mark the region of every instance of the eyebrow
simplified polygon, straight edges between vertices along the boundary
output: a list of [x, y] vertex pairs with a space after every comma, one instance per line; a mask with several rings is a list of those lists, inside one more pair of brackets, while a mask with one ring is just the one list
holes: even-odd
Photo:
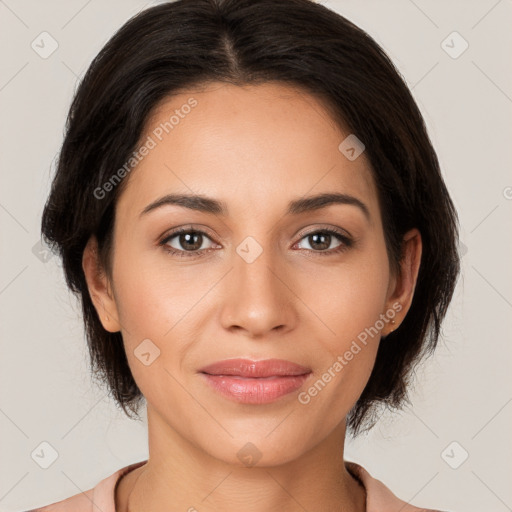
[[[147, 205], [141, 213], [140, 217], [163, 206], [170, 205], [176, 205], [193, 210], [216, 215], [226, 216], [228, 212], [227, 206], [224, 202], [203, 195], [187, 194], [168, 194]], [[351, 195], [340, 193], [321, 193], [316, 195], [297, 199], [290, 202], [285, 215], [298, 215], [304, 213], [318, 210], [334, 204], [341, 204], [354, 206], [360, 209], [367, 219], [370, 220], [370, 213], [368, 207], [359, 199]]]

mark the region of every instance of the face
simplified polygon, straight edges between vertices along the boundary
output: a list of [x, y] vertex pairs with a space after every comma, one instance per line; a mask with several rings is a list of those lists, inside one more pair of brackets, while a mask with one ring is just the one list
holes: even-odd
[[[257, 448], [262, 464], [275, 464], [294, 459], [328, 437], [341, 424], [366, 385], [373, 366], [381, 335], [390, 332], [392, 317], [398, 326], [410, 303], [419, 257], [418, 251], [404, 277], [391, 275], [375, 185], [365, 153], [356, 158], [338, 148], [348, 135], [335, 124], [321, 104], [311, 96], [279, 84], [240, 87], [214, 83], [204, 90], [180, 94], [160, 104], [149, 120], [140, 144], [146, 144], [145, 155], [129, 175], [116, 207], [112, 281], [95, 281], [89, 268], [89, 246], [84, 255], [84, 268], [97, 309], [106, 330], [122, 332], [129, 365], [154, 417], [193, 446], [227, 463], [240, 464], [240, 451], [249, 441]], [[240, 358], [255, 361], [278, 359], [289, 363], [263, 364], [258, 379], [245, 364], [220, 365], [207, 375], [201, 371], [214, 363]], [[170, 195], [202, 196], [203, 200], [185, 199], [160, 201]]]

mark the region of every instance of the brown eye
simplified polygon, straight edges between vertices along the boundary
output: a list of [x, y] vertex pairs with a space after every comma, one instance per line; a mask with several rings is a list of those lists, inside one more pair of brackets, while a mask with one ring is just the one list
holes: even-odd
[[[316, 231], [305, 235], [301, 240], [306, 240], [309, 246], [301, 249], [310, 250], [314, 252], [326, 252], [328, 255], [345, 249], [351, 246], [352, 242], [347, 236], [332, 230], [318, 230]], [[331, 243], [338, 241], [338, 244], [332, 247]]]
[[313, 249], [322, 250], [326, 250], [330, 248], [331, 242], [333, 238], [332, 235], [325, 233], [315, 233], [307, 236], [308, 242]]
[[182, 256], [187, 256], [183, 253], [190, 253], [191, 256], [206, 250], [211, 249], [211, 246], [206, 246], [204, 245], [207, 240], [211, 240], [207, 234], [201, 231], [186, 229], [179, 229], [170, 234], [163, 240], [160, 243], [168, 252]]
[[177, 235], [178, 244], [186, 250], [198, 250], [202, 247], [203, 238], [202, 234], [195, 232], [188, 233], [184, 233]]

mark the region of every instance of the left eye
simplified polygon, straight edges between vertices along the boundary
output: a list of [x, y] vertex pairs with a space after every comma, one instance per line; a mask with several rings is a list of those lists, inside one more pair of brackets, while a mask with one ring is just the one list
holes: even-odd
[[[323, 230], [321, 231], [316, 231], [308, 234], [304, 236], [301, 240], [306, 240], [309, 245], [310, 246], [305, 248], [317, 252], [321, 252], [338, 248], [342, 245], [349, 245], [348, 238], [336, 232], [329, 230]], [[331, 247], [331, 243], [336, 240], [340, 243], [334, 247]]]

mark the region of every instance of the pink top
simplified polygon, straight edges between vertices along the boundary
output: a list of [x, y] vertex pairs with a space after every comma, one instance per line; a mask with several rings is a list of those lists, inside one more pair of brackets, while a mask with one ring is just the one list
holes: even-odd
[[[122, 476], [146, 463], [145, 460], [124, 467], [102, 480], [93, 488], [64, 500], [39, 508], [31, 510], [26, 512], [95, 512], [99, 510], [103, 512], [115, 512], [115, 486]], [[345, 461], [346, 468], [366, 490], [367, 498], [367, 505], [366, 512], [441, 512], [443, 511], [415, 507], [399, 499], [379, 480], [372, 477], [362, 466], [353, 462]]]

